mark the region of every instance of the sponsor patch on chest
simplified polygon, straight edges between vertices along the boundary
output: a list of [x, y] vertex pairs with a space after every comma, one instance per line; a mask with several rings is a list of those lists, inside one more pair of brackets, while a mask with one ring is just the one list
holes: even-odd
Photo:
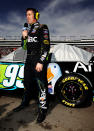
[[36, 35], [35, 37], [32, 37], [28, 36], [28, 42], [38, 42], [37, 39]]

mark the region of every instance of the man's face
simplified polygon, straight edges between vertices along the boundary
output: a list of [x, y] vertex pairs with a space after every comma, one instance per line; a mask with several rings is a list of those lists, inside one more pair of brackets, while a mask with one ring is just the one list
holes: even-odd
[[26, 12], [27, 23], [30, 24], [34, 23], [36, 19], [34, 17], [34, 12], [31, 10], [30, 10]]

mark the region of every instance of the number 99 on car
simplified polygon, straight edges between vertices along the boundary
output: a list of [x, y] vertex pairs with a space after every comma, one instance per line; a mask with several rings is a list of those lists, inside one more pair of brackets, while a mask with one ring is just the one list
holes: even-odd
[[13, 90], [17, 88], [24, 88], [23, 82], [24, 74], [24, 64], [1, 64], [0, 62], [0, 89], [11, 90]]

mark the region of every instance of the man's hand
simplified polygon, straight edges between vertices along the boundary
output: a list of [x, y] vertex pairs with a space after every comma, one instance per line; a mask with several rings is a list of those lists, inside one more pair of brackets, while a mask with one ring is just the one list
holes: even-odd
[[35, 68], [37, 72], [41, 72], [43, 68], [43, 64], [39, 63], [37, 63]]
[[22, 32], [22, 36], [25, 40], [28, 35], [28, 31], [26, 30], [25, 30], [23, 31]]

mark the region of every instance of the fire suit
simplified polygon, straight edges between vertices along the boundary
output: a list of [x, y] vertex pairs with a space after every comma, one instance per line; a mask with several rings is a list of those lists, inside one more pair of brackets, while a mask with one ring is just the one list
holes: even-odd
[[[39, 108], [46, 109], [47, 109], [47, 78], [47, 66], [48, 62], [47, 61], [50, 47], [50, 43], [49, 32], [47, 25], [42, 25], [38, 22], [35, 23], [29, 26], [28, 31], [28, 37], [25, 39], [22, 38], [22, 42], [21, 45], [23, 49], [27, 50], [27, 56], [24, 69], [24, 81], [25, 97], [25, 102], [29, 103], [32, 90], [34, 81], [36, 80], [38, 89], [39, 94], [38, 98], [39, 102]], [[37, 63], [39, 63], [43, 64], [43, 68], [41, 72], [37, 72], [35, 69], [35, 67]]]

